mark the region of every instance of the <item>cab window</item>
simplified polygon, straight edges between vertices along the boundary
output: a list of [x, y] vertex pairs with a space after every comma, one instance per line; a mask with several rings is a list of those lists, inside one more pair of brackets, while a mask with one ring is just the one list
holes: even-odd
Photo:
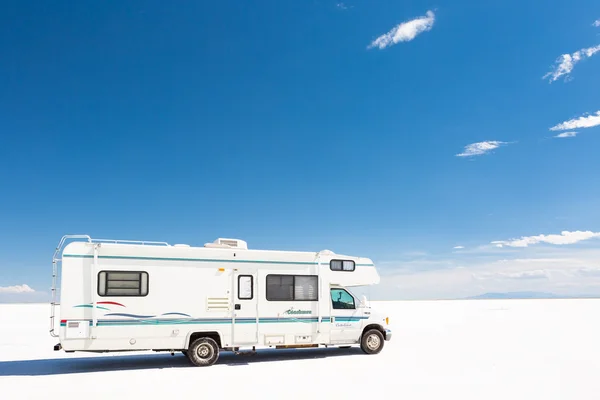
[[342, 289], [331, 289], [331, 294], [333, 309], [355, 309], [355, 301], [353, 296], [349, 294], [346, 290]]

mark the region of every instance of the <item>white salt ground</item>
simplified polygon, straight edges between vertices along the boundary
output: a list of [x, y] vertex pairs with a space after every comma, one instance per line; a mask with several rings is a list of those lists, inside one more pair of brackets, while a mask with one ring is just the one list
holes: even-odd
[[216, 365], [206, 368], [192, 367], [183, 356], [152, 352], [97, 354], [55, 352], [52, 348], [57, 341], [48, 335], [49, 305], [0, 305], [0, 400], [23, 399], [217, 399], [226, 397], [237, 399], [344, 399], [385, 398], [415, 400], [565, 399], [572, 400], [600, 399], [600, 300], [515, 300], [372, 302], [373, 306], [388, 312], [394, 336], [379, 355], [367, 356], [357, 349], [264, 350], [253, 356], [239, 356], [223, 353]]

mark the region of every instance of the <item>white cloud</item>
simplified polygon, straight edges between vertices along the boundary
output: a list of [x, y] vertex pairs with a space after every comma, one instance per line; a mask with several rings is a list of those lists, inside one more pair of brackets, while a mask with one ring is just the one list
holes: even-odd
[[599, 19], [595, 21], [594, 20], [593, 26], [598, 27], [600, 27], [600, 19]]
[[464, 246], [459, 246], [461, 245], [453, 247], [453, 249], [464, 249]]
[[504, 144], [508, 144], [506, 142], [498, 141], [486, 141], [480, 142], [470, 144], [465, 147], [463, 152], [459, 154], [456, 154], [456, 156], [461, 157], [467, 157], [479, 155], [482, 155], [486, 153], [499, 147]]
[[569, 75], [572, 71], [576, 64], [586, 58], [592, 57], [595, 53], [600, 52], [600, 45], [597, 46], [581, 49], [571, 54], [563, 54], [557, 59], [555, 63], [554, 70], [549, 72], [542, 77], [542, 79], [550, 78], [550, 83], [554, 82], [559, 78], [564, 75]]
[[421, 16], [412, 20], [406, 21], [396, 26], [388, 32], [380, 36], [371, 43], [368, 48], [378, 47], [379, 49], [383, 49], [391, 45], [412, 40], [418, 35], [423, 32], [431, 30], [434, 24], [435, 16], [432, 11], [427, 11], [426, 16]]
[[348, 8], [348, 6], [344, 4], [346, 3], [340, 2], [336, 4], [336, 7], [343, 10], [347, 10]]
[[555, 234], [530, 236], [526, 237], [522, 237], [519, 239], [512, 239], [508, 241], [496, 241], [490, 242], [498, 247], [502, 247], [506, 246], [511, 247], [528, 247], [529, 245], [541, 243], [547, 243], [557, 245], [573, 244], [582, 241], [600, 237], [600, 233], [588, 231], [564, 231], [559, 235]]
[[0, 286], [0, 293], [4, 294], [31, 293], [35, 292], [36, 291], [24, 283], [23, 285], [19, 285], [3, 287]]
[[600, 246], [582, 248], [569, 246], [563, 247], [534, 246], [515, 248], [503, 254], [493, 247], [489, 246], [466, 252], [450, 252], [446, 255], [434, 256], [412, 260], [386, 261], [385, 268], [381, 268], [382, 282], [375, 288], [369, 289], [366, 293], [370, 299], [396, 299], [417, 300], [462, 298], [490, 292], [543, 292], [569, 296], [588, 295], [600, 295]]
[[561, 123], [550, 128], [551, 131], [566, 130], [582, 128], [588, 128], [600, 125], [600, 111], [598, 111], [594, 114], [584, 116], [574, 119], [569, 120]]
[[564, 132], [559, 134], [553, 137], [558, 138], [565, 138], [574, 137], [576, 136], [578, 132], [574, 131], [567, 131], [569, 132]]

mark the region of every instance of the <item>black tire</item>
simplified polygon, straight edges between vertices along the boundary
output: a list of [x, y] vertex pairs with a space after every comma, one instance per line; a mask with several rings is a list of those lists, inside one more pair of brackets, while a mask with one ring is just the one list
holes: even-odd
[[384, 336], [379, 330], [375, 329], [371, 329], [363, 334], [361, 341], [361, 348], [364, 353], [369, 354], [378, 354], [382, 349], [384, 345]]
[[203, 366], [209, 366], [214, 364], [219, 357], [219, 348], [217, 344], [213, 339], [204, 337], [196, 339], [190, 346], [187, 352], [187, 357], [193, 365], [202, 367]]

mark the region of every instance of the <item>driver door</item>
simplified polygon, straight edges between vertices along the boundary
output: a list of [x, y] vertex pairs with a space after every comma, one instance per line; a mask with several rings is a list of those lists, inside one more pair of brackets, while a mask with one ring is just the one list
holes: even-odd
[[343, 344], [357, 343], [359, 339], [361, 330], [361, 323], [360, 312], [358, 309], [358, 302], [346, 289], [334, 287], [330, 289], [331, 303], [331, 317], [330, 340], [332, 344]]

